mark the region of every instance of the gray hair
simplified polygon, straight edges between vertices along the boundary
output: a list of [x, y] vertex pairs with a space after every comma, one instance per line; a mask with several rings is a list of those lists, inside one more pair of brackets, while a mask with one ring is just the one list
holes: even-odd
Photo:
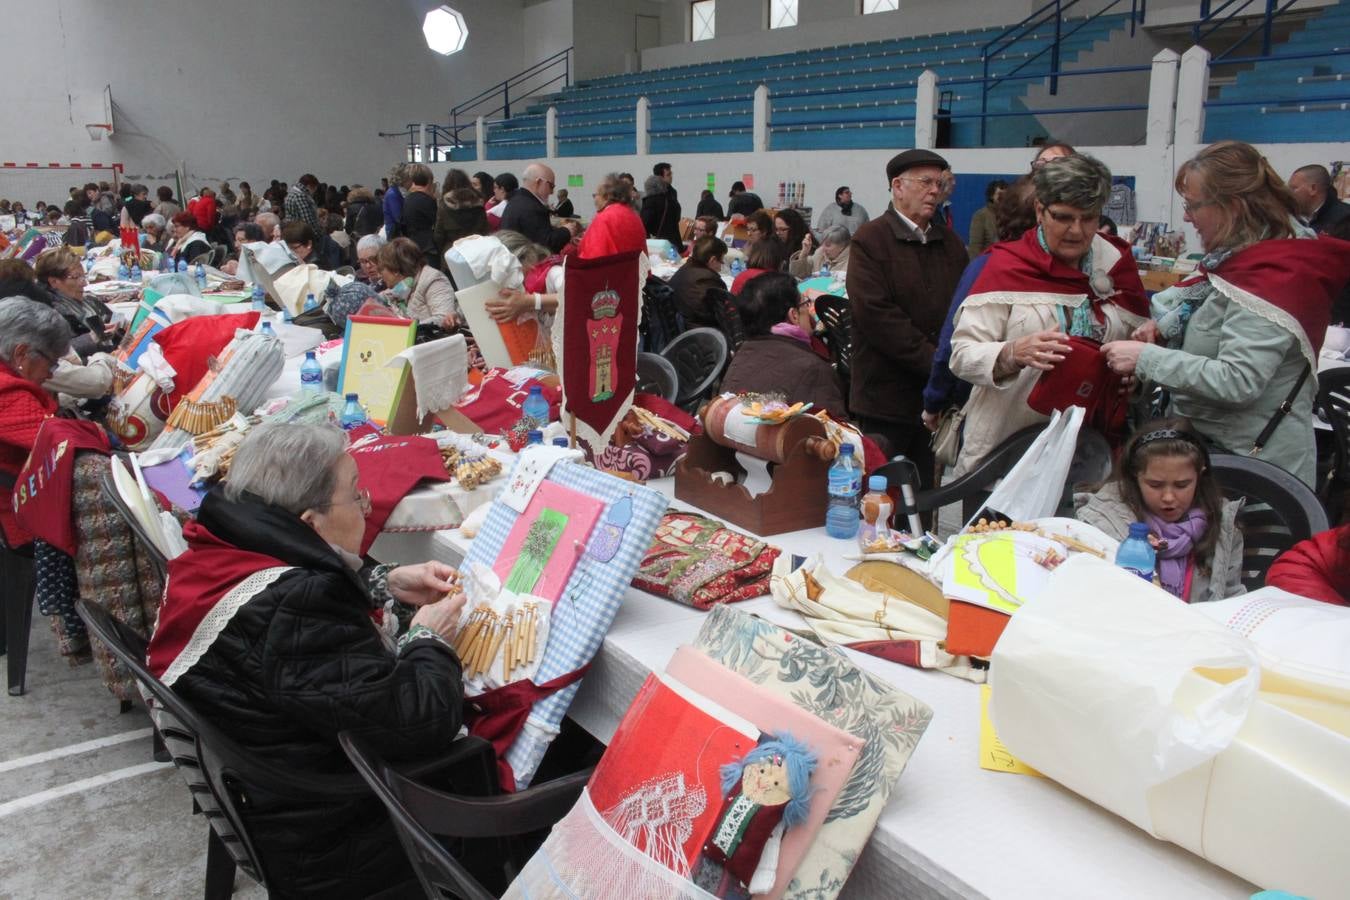
[[534, 242], [520, 232], [509, 230], [499, 230], [495, 235], [502, 244], [509, 251], [520, 261], [523, 270], [527, 271], [539, 262], [548, 257], [550, 253], [548, 249]]
[[386, 244], [384, 237], [378, 233], [374, 233], [363, 236], [359, 239], [356, 246], [356, 250], [358, 255], [365, 250], [378, 250]]
[[1060, 203], [1081, 210], [1102, 210], [1109, 196], [1111, 185], [1111, 173], [1105, 165], [1093, 157], [1079, 154], [1055, 159], [1036, 170], [1033, 175], [1037, 200], [1044, 206]]
[[149, 213], [144, 216], [142, 220], [142, 229], [153, 228], [163, 231], [166, 227], [167, 223], [164, 217], [156, 213]]
[[247, 492], [267, 504], [279, 507], [297, 515], [309, 509], [319, 509], [329, 504], [336, 487], [336, 464], [347, 449], [347, 434], [331, 425], [267, 424], [254, 427], [239, 446], [225, 482], [224, 493], [227, 500], [238, 501]]
[[845, 247], [849, 245], [851, 240], [851, 235], [848, 228], [842, 225], [835, 225], [826, 230], [822, 237], [822, 243], [840, 247]]
[[[280, 224], [280, 218], [276, 213], [264, 211], [256, 214], [253, 222], [263, 229], [263, 240], [269, 242], [273, 240], [273, 231], [275, 227]], [[264, 224], [264, 220], [269, 223], [271, 224]]]
[[55, 361], [70, 352], [71, 332], [69, 326], [61, 315], [46, 305], [21, 296], [12, 296], [0, 300], [0, 360], [12, 366], [16, 349], [23, 344]]
[[631, 188], [620, 176], [618, 172], [612, 172], [603, 176], [596, 190], [606, 202], [628, 204], [631, 198]]

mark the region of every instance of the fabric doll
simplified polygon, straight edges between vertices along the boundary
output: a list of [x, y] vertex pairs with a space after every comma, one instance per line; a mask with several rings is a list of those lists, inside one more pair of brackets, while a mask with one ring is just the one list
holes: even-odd
[[802, 823], [808, 814], [810, 802], [810, 780], [818, 759], [806, 745], [787, 734], [765, 736], [759, 745], [741, 759], [721, 766], [724, 802], [702, 851], [694, 881], [719, 896], [754, 894], [770, 891], [776, 879], [779, 851], [785, 830]]

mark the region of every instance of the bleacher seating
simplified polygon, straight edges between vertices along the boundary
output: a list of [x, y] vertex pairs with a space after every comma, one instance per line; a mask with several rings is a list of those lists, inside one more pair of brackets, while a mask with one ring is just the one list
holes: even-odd
[[[763, 82], [770, 90], [770, 148], [775, 150], [891, 147], [912, 145], [916, 81], [925, 68], [937, 72], [946, 110], [958, 115], [979, 112], [982, 74], [981, 49], [1004, 29], [990, 28], [906, 37], [767, 56], [703, 63], [581, 81], [555, 95], [533, 99], [522, 113], [488, 128], [488, 157], [494, 159], [536, 158], [545, 155], [545, 115], [549, 105], [557, 107], [559, 156], [614, 155], [636, 153], [635, 108], [639, 97], [647, 96], [650, 106], [650, 147], [652, 153], [751, 151], [755, 86]], [[1034, 80], [999, 82], [990, 93], [988, 112], [1005, 114], [988, 120], [988, 145], [1023, 146], [1046, 132], [1033, 116], [1006, 115], [1023, 110], [1021, 99]], [[991, 75], [1006, 74], [1031, 59], [1022, 75], [1049, 70], [1053, 26], [1046, 25], [991, 62]], [[1061, 44], [1061, 64], [1072, 63], [1078, 55], [1125, 26], [1125, 15], [1094, 18]], [[953, 119], [951, 146], [979, 146], [979, 119]], [[455, 159], [473, 159], [473, 147], [456, 151]], [[1066, 23], [1066, 32], [1079, 22]]]
[[[1288, 60], [1268, 60], [1252, 64], [1250, 68], [1237, 74], [1232, 84], [1221, 86], [1214, 101], [1270, 101], [1264, 104], [1206, 106], [1205, 141], [1231, 138], [1255, 143], [1344, 141], [1350, 138], [1350, 55]], [[1350, 49], [1350, 3], [1343, 2], [1316, 10], [1284, 43], [1271, 49], [1271, 55], [1307, 54]], [[1259, 43], [1250, 40], [1235, 55], [1246, 56], [1259, 54]]]

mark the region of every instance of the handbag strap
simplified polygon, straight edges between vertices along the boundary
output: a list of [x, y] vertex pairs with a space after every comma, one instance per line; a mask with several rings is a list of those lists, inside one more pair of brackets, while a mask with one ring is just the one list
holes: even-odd
[[1293, 404], [1307, 379], [1311, 370], [1311, 364], [1306, 364], [1300, 373], [1288, 395], [1275, 411], [1269, 421], [1257, 437], [1253, 445], [1250, 455], [1258, 455], [1283, 419], [1292, 409]]

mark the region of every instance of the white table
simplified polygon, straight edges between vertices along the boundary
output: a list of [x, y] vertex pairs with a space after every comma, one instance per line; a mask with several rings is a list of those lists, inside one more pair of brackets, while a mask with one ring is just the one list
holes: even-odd
[[[852, 898], [987, 897], [1073, 897], [1244, 898], [1258, 890], [1241, 879], [1172, 844], [1156, 840], [1134, 826], [1047, 779], [990, 772], [978, 768], [979, 687], [942, 673], [916, 670], [848, 650], [855, 662], [933, 707], [934, 718], [909, 763], [842, 895]], [[631, 588], [568, 714], [598, 739], [607, 742], [648, 672], [662, 670], [678, 646], [693, 641], [705, 614]], [[382, 536], [371, 551], [378, 559], [406, 562], [435, 558], [457, 563], [468, 544], [455, 531]], [[841, 572], [851, 565], [844, 557], [857, 551], [852, 543], [827, 538], [821, 528], [768, 538], [786, 552], [807, 556], [820, 552], [834, 571]], [[741, 609], [790, 627], [803, 628], [803, 619], [765, 597], [739, 604]], [[671, 478], [649, 483], [670, 495]]]

